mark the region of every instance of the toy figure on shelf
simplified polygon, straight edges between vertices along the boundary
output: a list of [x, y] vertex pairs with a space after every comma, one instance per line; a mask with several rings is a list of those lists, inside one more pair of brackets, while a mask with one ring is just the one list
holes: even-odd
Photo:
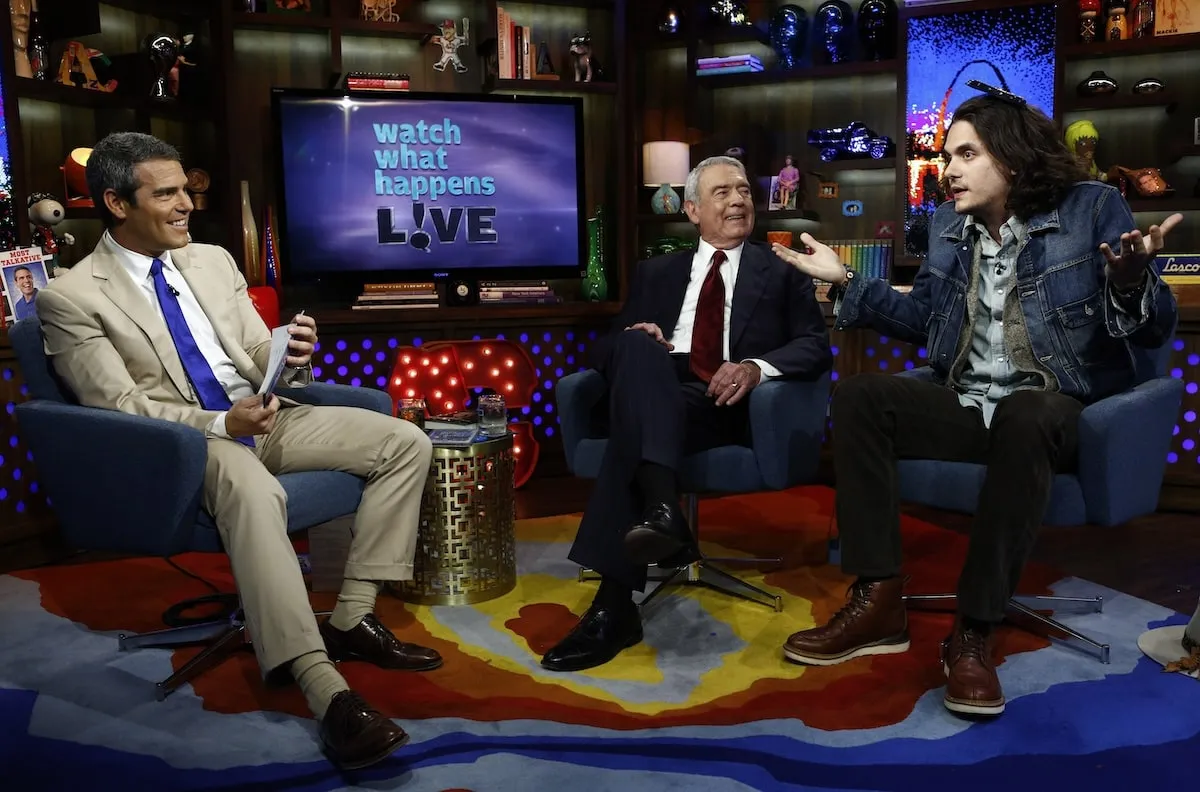
[[789, 70], [797, 68], [803, 55], [808, 36], [808, 19], [804, 9], [791, 3], [781, 6], [772, 16], [769, 27], [771, 45], [777, 57], [777, 65], [780, 69]]
[[1095, 156], [1099, 138], [1098, 131], [1092, 122], [1085, 120], [1079, 120], [1070, 124], [1065, 131], [1064, 138], [1067, 147], [1092, 180], [1105, 180], [1105, 176], [1095, 162]]
[[896, 32], [898, 11], [894, 0], [863, 0], [858, 9], [857, 20], [859, 36], [862, 43], [865, 59], [876, 61], [895, 58]]
[[747, 11], [745, 4], [736, 0], [712, 0], [709, 6], [709, 12], [712, 19], [719, 23], [731, 26], [740, 26], [749, 24], [748, 20]]
[[778, 175], [779, 202], [780, 208], [789, 210], [803, 208], [801, 173], [795, 166], [792, 155], [786, 155], [785, 163]]
[[820, 160], [827, 162], [839, 159], [869, 158], [880, 159], [894, 155], [895, 149], [894, 142], [887, 136], [878, 135], [861, 122], [852, 122], [846, 126], [821, 129], [811, 129], [808, 134], [808, 143], [820, 149]]
[[400, 17], [394, 10], [397, 0], [361, 0], [361, 15], [363, 20], [379, 22], [400, 22]]
[[845, 0], [827, 0], [820, 5], [815, 14], [816, 39], [820, 42], [827, 62], [831, 64], [845, 62], [850, 59], [852, 44], [853, 11]]
[[1079, 12], [1079, 39], [1081, 43], [1092, 43], [1096, 41], [1098, 36], [1098, 24], [1100, 8], [1100, 0], [1079, 0], [1078, 4]]
[[32, 245], [41, 248], [44, 256], [50, 256], [49, 263], [52, 269], [51, 275], [56, 275], [60, 265], [60, 248], [65, 245], [70, 246], [75, 244], [75, 237], [69, 233], [58, 235], [53, 228], [65, 219], [65, 210], [56, 197], [48, 193], [34, 192], [29, 197], [27, 203], [29, 220], [32, 233]]
[[455, 72], [462, 73], [467, 72], [467, 66], [463, 64], [458, 54], [458, 48], [469, 44], [469, 18], [463, 17], [463, 34], [458, 34], [453, 20], [447, 19], [441, 24], [441, 33], [432, 37], [432, 43], [440, 46], [442, 54], [440, 59], [432, 66], [436, 71], [444, 71], [448, 64], [452, 65]]
[[603, 77], [602, 67], [593, 54], [590, 32], [586, 32], [581, 35], [577, 34], [571, 38], [569, 50], [574, 62], [575, 82], [590, 82]]

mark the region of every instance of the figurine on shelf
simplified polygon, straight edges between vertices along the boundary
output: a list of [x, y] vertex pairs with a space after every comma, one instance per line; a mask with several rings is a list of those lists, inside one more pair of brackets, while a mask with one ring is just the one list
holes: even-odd
[[[178, 77], [179, 41], [168, 34], [157, 33], [147, 36], [144, 46], [153, 68], [153, 75], [150, 92], [150, 98], [161, 101], [174, 101], [178, 86]], [[172, 85], [172, 72], [174, 72], [174, 85]]]
[[898, 11], [894, 0], [863, 0], [858, 9], [857, 20], [858, 30], [864, 53], [866, 59], [876, 61], [895, 58], [896, 32]]
[[58, 275], [61, 247], [75, 245], [75, 237], [69, 233], [58, 235], [53, 228], [65, 219], [65, 209], [55, 196], [42, 192], [34, 192], [29, 197], [27, 203], [29, 221], [32, 233], [32, 245], [41, 248], [44, 256], [48, 256], [52, 275]]
[[861, 122], [852, 122], [846, 126], [821, 129], [811, 129], [808, 133], [808, 143], [820, 149], [820, 159], [825, 162], [841, 159], [866, 158], [881, 159], [895, 154], [895, 143], [888, 137], [877, 134]]
[[1064, 139], [1067, 147], [1091, 179], [1103, 180], [1103, 175], [1095, 161], [1095, 157], [1099, 136], [1098, 131], [1092, 122], [1087, 120], [1079, 120], [1070, 124], [1065, 130]]
[[1109, 41], [1116, 41], [1128, 38], [1126, 7], [1126, 0], [1110, 0], [1107, 15], [1107, 20], [1105, 28], [1105, 39]]
[[850, 60], [852, 40], [853, 11], [845, 0], [827, 0], [818, 7], [815, 16], [816, 39], [821, 42], [821, 47], [828, 63], [841, 63]]
[[745, 4], [736, 0], [712, 0], [709, 7], [710, 16], [716, 23], [731, 26], [740, 26], [749, 24], [748, 20], [747, 11]]
[[590, 32], [585, 33], [575, 35], [571, 38], [569, 50], [574, 62], [575, 82], [590, 82], [603, 78], [602, 67], [593, 54]]
[[808, 36], [808, 22], [805, 9], [790, 3], [782, 6], [772, 16], [769, 27], [771, 45], [776, 54], [778, 68], [785, 70], [797, 69], [803, 56]]
[[784, 167], [779, 171], [778, 178], [779, 208], [791, 210], [803, 207], [801, 183], [801, 172], [795, 167], [792, 155], [786, 155]]
[[463, 17], [463, 34], [458, 34], [453, 19], [447, 19], [442, 23], [440, 35], [433, 36], [431, 42], [441, 47], [441, 57], [432, 67], [438, 71], [444, 71], [449, 63], [456, 73], [463, 73], [467, 71], [467, 66], [463, 64], [457, 52], [460, 47], [469, 44], [469, 18]]
[[1081, 43], [1092, 43], [1096, 41], [1098, 36], [1098, 23], [1100, 8], [1100, 0], [1079, 0], [1078, 4], [1079, 12], [1079, 39]]
[[397, 0], [361, 0], [361, 15], [363, 20], [378, 22], [400, 22], [400, 17], [394, 10]]
[[1155, 28], [1155, 0], [1133, 0], [1129, 26], [1132, 38], [1140, 38], [1153, 37]]

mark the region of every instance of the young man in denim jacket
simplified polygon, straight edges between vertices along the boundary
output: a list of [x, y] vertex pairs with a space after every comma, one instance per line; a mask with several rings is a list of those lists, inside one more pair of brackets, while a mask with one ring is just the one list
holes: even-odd
[[999, 715], [1005, 700], [991, 659], [993, 627], [1000, 622], [1030, 552], [1048, 502], [1054, 475], [1076, 465], [1078, 418], [1083, 406], [1136, 384], [1129, 346], [1159, 347], [1171, 337], [1176, 320], [1176, 302], [1151, 265], [1166, 233], [1183, 219], [1178, 213], [1142, 234], [1117, 189], [1085, 179], [1050, 119], [1021, 100], [979, 96], [958, 108], [946, 139], [944, 182], [952, 199], [937, 210], [930, 227], [930, 252], [907, 295], [879, 279], [854, 278], [830, 248], [804, 234], [810, 255], [775, 246], [777, 255], [811, 276], [835, 284], [840, 296], [835, 330], [866, 325], [883, 334], [927, 346], [933, 380], [877, 374], [856, 375], [838, 386], [832, 403], [838, 515], [843, 571], [856, 577], [845, 607], [823, 626], [792, 634], [783, 649], [789, 660], [826, 666], [864, 655], [903, 652], [909, 645], [902, 585], [896, 459], [917, 458], [985, 463], [987, 472], [959, 581], [955, 627], [944, 648], [947, 709], [971, 715]]

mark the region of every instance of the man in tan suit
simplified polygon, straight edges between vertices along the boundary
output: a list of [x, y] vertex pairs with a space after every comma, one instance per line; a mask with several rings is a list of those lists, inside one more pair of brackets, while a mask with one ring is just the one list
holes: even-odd
[[[49, 357], [82, 404], [184, 423], [206, 433], [209, 445], [202, 503], [213, 516], [229, 556], [262, 672], [287, 671], [297, 680], [320, 723], [321, 744], [334, 763], [346, 768], [364, 767], [381, 760], [409, 739], [402, 729], [370, 707], [349, 688], [330, 660], [359, 659], [388, 668], [429, 670], [442, 664], [435, 650], [399, 642], [371, 613], [382, 581], [411, 579], [420, 501], [431, 458], [431, 443], [414, 424], [356, 408], [308, 406], [256, 395], [269, 361], [270, 333], [248, 298], [246, 283], [230, 255], [220, 247], [189, 243], [188, 220], [192, 207], [178, 153], [171, 146], [147, 134], [121, 133], [104, 138], [94, 149], [87, 167], [88, 187], [108, 229], [93, 253], [41, 291], [37, 304]], [[286, 528], [286, 496], [274, 474], [309, 470], [343, 470], [368, 480], [356, 517], [344, 585], [331, 618], [318, 627]], [[284, 381], [295, 388], [311, 382], [311, 357], [317, 338], [314, 319], [301, 315], [293, 319]]]

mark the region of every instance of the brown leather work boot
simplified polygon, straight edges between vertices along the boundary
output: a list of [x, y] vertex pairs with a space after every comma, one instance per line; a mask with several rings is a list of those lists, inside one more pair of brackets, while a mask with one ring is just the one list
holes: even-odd
[[981, 716], [997, 716], [1005, 710], [1005, 701], [997, 674], [991, 658], [993, 646], [993, 630], [983, 631], [964, 626], [958, 621], [950, 637], [943, 641], [942, 648], [944, 670], [947, 676], [947, 683], [944, 701], [946, 708], [957, 713]]
[[902, 597], [903, 577], [896, 577], [870, 583], [856, 582], [850, 587], [847, 602], [830, 620], [826, 625], [798, 632], [790, 636], [784, 647], [784, 655], [792, 661], [814, 665], [834, 665], [860, 656], [900, 653], [910, 648], [906, 612]]

